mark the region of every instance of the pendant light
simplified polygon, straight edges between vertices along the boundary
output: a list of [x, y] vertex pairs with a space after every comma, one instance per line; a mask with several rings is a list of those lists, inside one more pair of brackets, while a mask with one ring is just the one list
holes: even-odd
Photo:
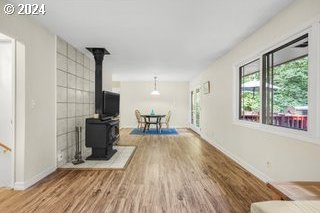
[[154, 89], [151, 93], [151, 95], [160, 95], [160, 93], [157, 89], [157, 78], [155, 75], [154, 80]]

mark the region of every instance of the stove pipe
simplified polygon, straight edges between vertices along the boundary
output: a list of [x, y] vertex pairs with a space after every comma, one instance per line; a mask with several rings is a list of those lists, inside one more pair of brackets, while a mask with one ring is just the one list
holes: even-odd
[[110, 53], [104, 48], [85, 48], [93, 54], [95, 61], [95, 113], [99, 115], [99, 117], [101, 117], [103, 113], [103, 102], [102, 83], [102, 67], [103, 63], [104, 55], [110, 55]]

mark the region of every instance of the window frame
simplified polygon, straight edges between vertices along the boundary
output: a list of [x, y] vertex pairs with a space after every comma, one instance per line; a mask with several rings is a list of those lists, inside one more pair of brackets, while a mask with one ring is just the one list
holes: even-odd
[[[233, 124], [244, 127], [251, 128], [274, 134], [313, 143], [319, 144], [320, 131], [316, 130], [320, 128], [320, 86], [320, 18], [307, 24], [290, 34], [286, 35], [249, 57], [243, 60], [234, 66], [234, 109]], [[308, 55], [309, 58], [308, 69], [308, 130], [304, 131], [278, 126], [271, 125], [264, 123], [263, 114], [263, 93], [262, 95], [263, 64], [264, 55], [281, 47], [299, 38], [307, 33], [308, 35], [309, 44]], [[240, 119], [240, 84], [239, 86], [240, 78], [240, 67], [259, 59], [260, 61], [260, 116], [259, 122], [253, 122]]]
[[[261, 121], [261, 63], [260, 58], [258, 58], [256, 59], [251, 61], [238, 67], [238, 92], [239, 90], [238, 99], [238, 119], [241, 120], [242, 120], [255, 123], [260, 123]], [[242, 97], [241, 99], [242, 93], [241, 87], [242, 83], [242, 77], [244, 77], [259, 72], [260, 85], [259, 90], [260, 102], [259, 119], [259, 120], [255, 122], [256, 121], [244, 120], [246, 119], [241, 119], [242, 113]], [[242, 68], [252, 63], [257, 62], [255, 61], [259, 61], [260, 66], [258, 71], [246, 75], [242, 75]]]

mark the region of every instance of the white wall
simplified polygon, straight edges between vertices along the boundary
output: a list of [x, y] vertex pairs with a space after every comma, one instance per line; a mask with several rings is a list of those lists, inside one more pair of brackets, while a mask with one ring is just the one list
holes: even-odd
[[[296, 28], [314, 18], [320, 14], [320, 1], [316, 0], [300, 0], [295, 2], [254, 34], [215, 62], [206, 70], [190, 83], [191, 88], [210, 79], [213, 92], [210, 95], [202, 96], [201, 134], [212, 143], [218, 146], [240, 161], [244, 165], [262, 177], [266, 179], [270, 178], [276, 180], [312, 180], [319, 181], [320, 177], [320, 168], [317, 166], [320, 161], [320, 147], [319, 145], [273, 134], [254, 129], [239, 126], [233, 124], [233, 105], [235, 100], [233, 96], [234, 81], [233, 80], [233, 66], [287, 34], [295, 30]], [[268, 160], [271, 163], [269, 169], [267, 165]]]
[[[17, 112], [15, 113], [21, 117], [16, 117], [16, 126], [20, 127], [16, 133], [26, 134], [24, 136], [16, 135], [17, 139], [25, 141], [19, 141], [20, 147], [15, 147], [18, 149], [25, 144], [24, 154], [24, 158], [17, 157], [16, 168], [24, 169], [24, 171], [16, 171], [16, 178], [17, 188], [23, 188], [49, 173], [55, 169], [55, 131], [56, 127], [55, 116], [55, 36], [43, 28], [34, 23], [30, 17], [14, 15], [9, 16], [1, 12], [0, 15], [0, 31], [22, 43], [25, 47], [25, 73], [21, 73], [24, 69], [18, 69], [16, 78], [20, 81], [21, 85], [25, 84], [24, 88], [20, 88], [17, 92], [16, 102], [19, 103], [23, 100], [24, 93], [21, 89], [25, 90], [25, 113]], [[3, 8], [7, 1], [0, 1], [0, 8]], [[19, 109], [19, 104], [16, 109]]]
[[172, 115], [170, 125], [173, 127], [188, 127], [189, 101], [189, 84], [186, 82], [163, 82], [159, 81], [158, 84], [158, 90], [162, 93], [158, 96], [153, 96], [150, 94], [153, 89], [153, 82], [120, 82], [120, 123], [121, 127], [136, 127], [137, 123], [134, 112], [137, 108], [143, 114], [149, 114], [153, 108], [156, 114], [165, 114], [171, 109]]
[[[103, 65], [103, 77], [102, 79], [103, 91], [112, 91], [112, 74], [110, 70], [108, 68], [105, 62]], [[107, 54], [104, 58], [104, 60], [108, 60], [108, 56]]]

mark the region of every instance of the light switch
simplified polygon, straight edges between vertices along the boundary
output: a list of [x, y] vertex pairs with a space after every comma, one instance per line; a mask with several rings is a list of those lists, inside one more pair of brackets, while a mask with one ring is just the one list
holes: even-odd
[[33, 98], [31, 101], [31, 109], [34, 109], [36, 106], [36, 102]]

